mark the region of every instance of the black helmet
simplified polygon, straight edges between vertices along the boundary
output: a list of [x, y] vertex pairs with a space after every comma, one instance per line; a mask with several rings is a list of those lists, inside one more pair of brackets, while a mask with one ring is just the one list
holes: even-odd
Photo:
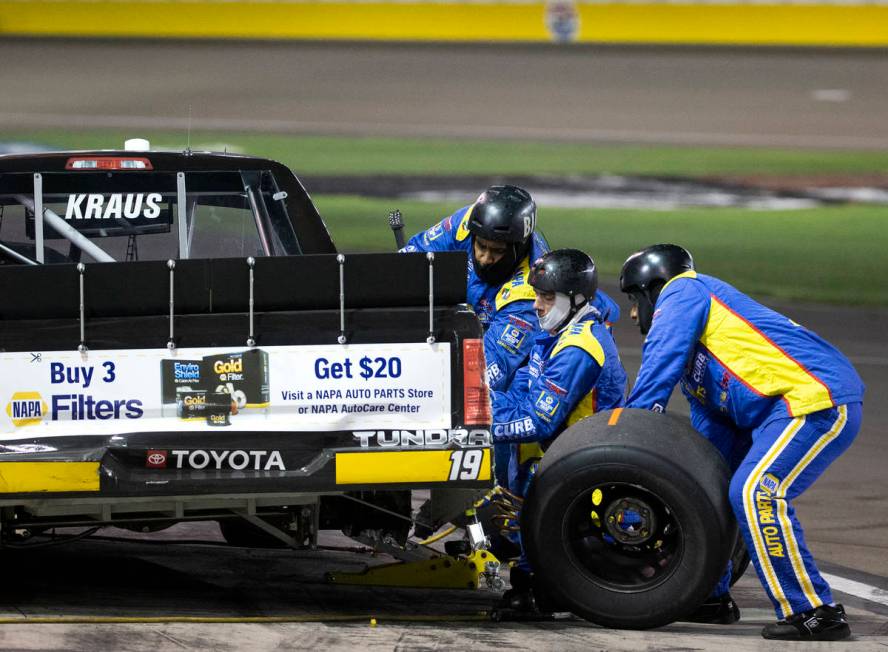
[[564, 295], [568, 298], [568, 303], [549, 318], [549, 324], [541, 324], [545, 330], [554, 330], [560, 327], [575, 315], [580, 308], [594, 298], [598, 287], [598, 277], [596, 265], [589, 255], [575, 249], [560, 249], [545, 254], [533, 264], [529, 276], [528, 282], [536, 290]]
[[598, 285], [598, 277], [596, 265], [590, 256], [581, 251], [574, 249], [561, 249], [546, 253], [534, 263], [529, 276], [529, 284], [538, 290], [546, 292], [562, 293], [572, 297], [578, 294], [588, 301], [594, 298]]
[[652, 323], [654, 307], [663, 286], [674, 277], [695, 268], [691, 254], [682, 247], [672, 244], [658, 244], [646, 248], [631, 255], [625, 262], [622, 268], [620, 279], [621, 290], [631, 296], [638, 303], [639, 326], [643, 335], [648, 332]]
[[483, 267], [474, 258], [474, 268], [479, 277], [487, 283], [497, 285], [503, 283], [511, 277], [516, 267], [527, 254], [536, 224], [536, 206], [528, 191], [515, 186], [505, 185], [503, 186], [492, 186], [479, 196], [472, 208], [467, 227], [472, 236], [492, 241], [504, 242], [510, 245], [502, 259], [496, 263]]
[[521, 188], [509, 185], [492, 186], [479, 196], [474, 205], [468, 224], [468, 232], [488, 240], [511, 243], [522, 243], [528, 241], [536, 227], [536, 205], [528, 192]]

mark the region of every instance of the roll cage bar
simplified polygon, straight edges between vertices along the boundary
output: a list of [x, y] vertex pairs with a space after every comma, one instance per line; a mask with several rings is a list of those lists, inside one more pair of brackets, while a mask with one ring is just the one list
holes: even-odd
[[[15, 251], [0, 241], [0, 250], [27, 264], [41, 264], [45, 262], [44, 239], [44, 226], [48, 225], [70, 243], [91, 256], [98, 262], [116, 262], [114, 258], [98, 245], [65, 222], [58, 214], [43, 205], [42, 174], [34, 173], [34, 198], [23, 195], [16, 195], [15, 199], [35, 216], [35, 237], [36, 261]], [[177, 178], [178, 259], [189, 259], [193, 239], [195, 222], [194, 213], [197, 203], [196, 198], [188, 198], [184, 172], [178, 172]], [[262, 204], [257, 200], [254, 187], [246, 183], [244, 189], [250, 206], [259, 239], [264, 255], [271, 256], [274, 252], [267, 226], [270, 222], [270, 217]], [[132, 235], [136, 235], [136, 229], [131, 227]]]

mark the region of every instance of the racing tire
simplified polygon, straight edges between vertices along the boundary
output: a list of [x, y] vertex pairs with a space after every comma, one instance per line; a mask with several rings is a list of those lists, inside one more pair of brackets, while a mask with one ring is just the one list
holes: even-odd
[[737, 539], [733, 550], [731, 556], [732, 567], [730, 585], [733, 586], [745, 573], [751, 562], [750, 556], [741, 533], [738, 532]]
[[690, 614], [709, 596], [725, 570], [736, 540], [737, 529], [728, 499], [729, 471], [718, 451], [692, 428], [686, 417], [632, 409], [595, 414], [564, 431], [547, 450], [527, 497], [522, 515], [522, 535], [529, 560], [541, 588], [558, 607], [602, 626], [629, 629], [644, 629], [666, 625]]

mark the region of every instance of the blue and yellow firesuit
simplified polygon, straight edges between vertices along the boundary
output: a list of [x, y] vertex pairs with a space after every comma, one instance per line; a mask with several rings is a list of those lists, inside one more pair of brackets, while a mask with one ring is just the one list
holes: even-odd
[[[512, 278], [499, 287], [492, 286], [480, 279], [474, 271], [471, 235], [467, 227], [473, 204], [462, 208], [425, 231], [413, 236], [402, 250], [403, 252], [464, 251], [468, 252], [467, 289], [467, 300], [478, 316], [485, 331], [484, 348], [488, 386], [493, 390], [506, 390], [511, 383], [516, 371], [526, 363], [535, 335], [539, 330], [538, 320], [533, 307], [535, 296], [534, 289], [527, 283], [530, 265], [550, 249], [541, 235], [535, 232], [529, 254], [520, 263]], [[603, 292], [598, 292], [593, 305], [608, 325], [619, 320], [619, 306]]]
[[[641, 369], [626, 405], [663, 411], [677, 382], [690, 403], [692, 424], [720, 450], [734, 470], [728, 493], [755, 567], [781, 619], [833, 601], [828, 584], [822, 579], [806, 546], [791, 503], [851, 444], [859, 429], [864, 385], [851, 364], [838, 350], [812, 332], [760, 304], [720, 280], [691, 271], [675, 277], [665, 285], [656, 302], [652, 325], [644, 344]], [[725, 577], [716, 593], [728, 591]]]
[[610, 331], [599, 320], [596, 311], [590, 310], [555, 335], [544, 333], [536, 337], [528, 365], [520, 370], [508, 392], [493, 392], [493, 439], [495, 444], [510, 444], [508, 489], [519, 496], [525, 495], [536, 464], [551, 440], [567, 427], [596, 412], [623, 406], [628, 381]]
[[[484, 347], [487, 383], [492, 391], [508, 390], [518, 369], [525, 365], [540, 326], [533, 305], [535, 293], [528, 279], [531, 264], [550, 249], [541, 234], [534, 232], [529, 253], [520, 263], [512, 278], [499, 287], [488, 284], [475, 274], [471, 235], [467, 227], [473, 204], [462, 208], [425, 231], [413, 236], [401, 252], [466, 251], [468, 255], [467, 284], [467, 300], [478, 316], [484, 330]], [[619, 319], [619, 306], [603, 292], [598, 292], [592, 305], [609, 327]], [[504, 486], [508, 480], [509, 450], [507, 446], [494, 445], [494, 466], [498, 483]]]

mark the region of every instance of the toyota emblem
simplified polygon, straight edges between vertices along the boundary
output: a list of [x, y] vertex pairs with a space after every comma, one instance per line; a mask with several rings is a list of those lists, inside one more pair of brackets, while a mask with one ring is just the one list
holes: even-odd
[[167, 451], [163, 450], [148, 450], [146, 457], [146, 468], [166, 468], [167, 456]]

